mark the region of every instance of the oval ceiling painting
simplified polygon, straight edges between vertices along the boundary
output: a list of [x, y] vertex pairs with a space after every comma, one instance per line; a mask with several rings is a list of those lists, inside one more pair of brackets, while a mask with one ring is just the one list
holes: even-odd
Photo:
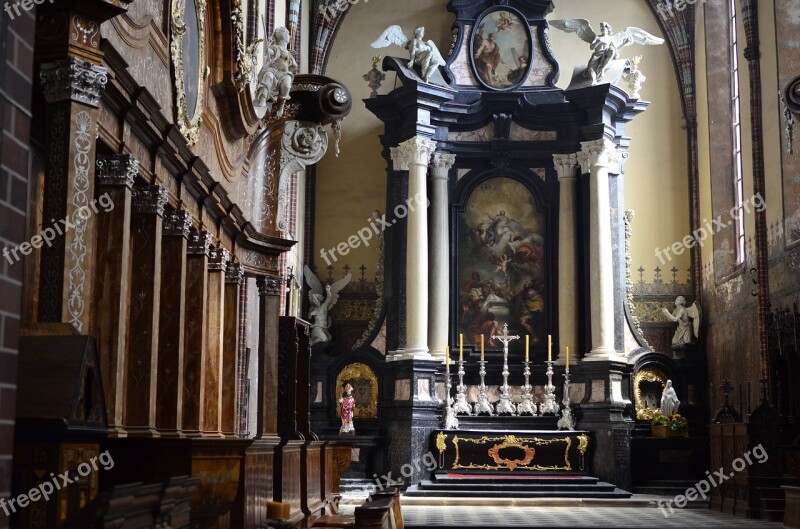
[[531, 34], [527, 23], [516, 13], [506, 9], [492, 11], [483, 16], [473, 36], [471, 57], [476, 75], [481, 82], [488, 87], [501, 90], [518, 86], [527, 78], [531, 62]]

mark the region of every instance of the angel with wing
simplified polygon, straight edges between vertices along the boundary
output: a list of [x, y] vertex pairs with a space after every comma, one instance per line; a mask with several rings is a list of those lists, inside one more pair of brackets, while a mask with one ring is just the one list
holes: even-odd
[[410, 58], [408, 64], [409, 68], [419, 67], [422, 79], [426, 82], [430, 82], [430, 76], [446, 63], [434, 42], [430, 40], [424, 41], [425, 27], [419, 27], [415, 30], [413, 38], [408, 38], [404, 33], [399, 25], [392, 25], [385, 30], [378, 39], [371, 44], [371, 48], [383, 48], [393, 45], [401, 46], [409, 52]]
[[699, 329], [701, 321], [701, 314], [696, 302], [691, 306], [687, 308], [685, 305], [686, 302], [684, 296], [679, 296], [675, 301], [675, 309], [672, 313], [666, 308], [662, 309], [665, 316], [674, 323], [678, 323], [678, 328], [672, 340], [672, 349], [681, 349], [692, 343], [693, 338], [699, 338]]
[[550, 25], [568, 33], [576, 33], [585, 42], [589, 43], [592, 54], [585, 72], [586, 76], [591, 77], [592, 85], [595, 85], [602, 81], [612, 61], [619, 59], [619, 52], [624, 48], [633, 44], [646, 45], [660, 45], [664, 43], [663, 39], [654, 36], [639, 28], [629, 27], [619, 33], [614, 33], [611, 26], [606, 22], [601, 22], [601, 31], [599, 35], [595, 33], [588, 21], [584, 19], [551, 20]]
[[328, 313], [335, 305], [338, 300], [339, 294], [342, 289], [350, 283], [352, 276], [349, 272], [341, 279], [331, 285], [327, 285], [324, 289], [320, 281], [307, 265], [304, 267], [304, 276], [310, 288], [309, 299], [311, 307], [309, 311], [309, 319], [313, 319], [311, 333], [311, 345], [331, 341], [331, 336], [328, 330], [331, 323]]

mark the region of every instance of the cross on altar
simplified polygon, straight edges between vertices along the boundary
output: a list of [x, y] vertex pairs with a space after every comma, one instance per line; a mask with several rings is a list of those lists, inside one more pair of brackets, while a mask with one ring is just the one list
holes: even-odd
[[508, 414], [512, 415], [516, 415], [516, 408], [511, 399], [510, 393], [510, 389], [508, 385], [508, 377], [509, 373], [508, 366], [508, 360], [509, 344], [515, 340], [520, 339], [520, 336], [514, 335], [509, 335], [507, 322], [503, 327], [503, 334], [498, 336], [492, 336], [492, 339], [500, 340], [504, 346], [504, 352], [503, 356], [504, 360], [503, 369], [503, 384], [501, 387], [502, 392], [500, 400], [496, 406], [496, 411], [498, 415]]

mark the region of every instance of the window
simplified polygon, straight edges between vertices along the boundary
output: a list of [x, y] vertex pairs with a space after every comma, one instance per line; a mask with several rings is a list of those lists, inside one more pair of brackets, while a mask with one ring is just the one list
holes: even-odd
[[739, 76], [739, 58], [736, 4], [735, 0], [728, 0], [729, 20], [729, 31], [731, 76], [730, 80], [731, 86], [731, 109], [733, 160], [733, 178], [735, 202], [734, 207], [738, 212], [738, 218], [735, 222], [736, 238], [736, 264], [741, 265], [745, 259], [744, 199], [744, 189], [742, 164], [743, 158], [742, 152], [741, 111], [741, 98]]

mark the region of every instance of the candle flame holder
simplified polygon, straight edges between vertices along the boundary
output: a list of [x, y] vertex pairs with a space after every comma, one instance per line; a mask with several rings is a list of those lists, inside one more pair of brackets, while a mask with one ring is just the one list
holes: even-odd
[[557, 423], [558, 430], [566, 430], [573, 431], [575, 428], [575, 420], [572, 414], [571, 407], [571, 402], [569, 394], [570, 387], [569, 368], [567, 367], [563, 376], [565, 377], [564, 388], [564, 394], [562, 402], [564, 406], [561, 417]]
[[554, 362], [551, 360], [546, 361], [548, 366], [546, 372], [548, 380], [545, 390], [544, 399], [540, 407], [541, 415], [551, 414], [557, 416], [559, 416], [560, 408], [556, 401], [555, 388], [552, 382], [553, 374], [554, 374], [553, 367]]
[[528, 360], [524, 360], [524, 377], [525, 383], [522, 389], [521, 401], [517, 406], [517, 412], [519, 416], [527, 415], [538, 416], [538, 406], [534, 401], [532, 393], [532, 387], [529, 382], [531, 372], [530, 369], [531, 362]]

